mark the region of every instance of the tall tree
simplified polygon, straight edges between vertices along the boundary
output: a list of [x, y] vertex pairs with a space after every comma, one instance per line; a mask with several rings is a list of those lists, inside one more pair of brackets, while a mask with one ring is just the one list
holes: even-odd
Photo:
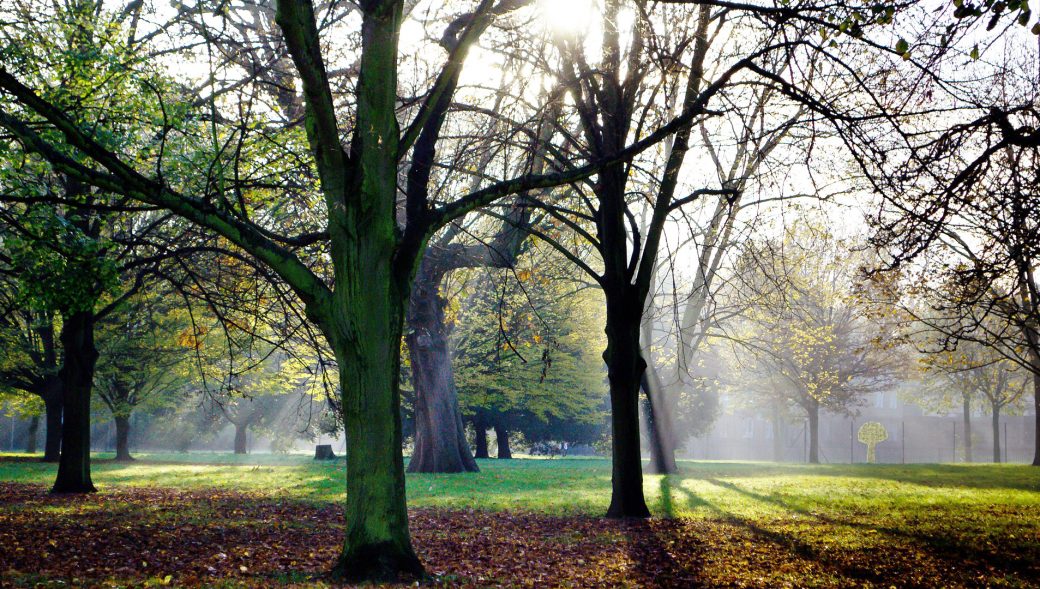
[[[1029, 24], [1029, 3], [1010, 4], [964, 3], [956, 12], [973, 36], [966, 40], [948, 36], [942, 41], [954, 48], [932, 69], [937, 72], [949, 65], [959, 68], [957, 78], [933, 79], [928, 94], [941, 107], [929, 115], [910, 118], [900, 141], [872, 158], [860, 158], [874, 190], [885, 199], [874, 222], [876, 244], [887, 253], [886, 268], [918, 274], [909, 279], [933, 290], [928, 308], [918, 309], [916, 319], [945, 334], [951, 343], [961, 339], [986, 345], [1034, 375], [1034, 407], [1040, 427], [1040, 295], [1035, 269], [1040, 249], [1040, 202], [1036, 170], [1040, 156], [1040, 121], [1035, 98], [1040, 87], [1040, 62], [1037, 58], [1039, 25], [1029, 32], [1013, 23]], [[1037, 426], [1033, 464], [1040, 467], [1040, 430]], [[1003, 23], [999, 34], [976, 31], [984, 22], [991, 29]], [[890, 94], [888, 100], [906, 100], [901, 90], [898, 98]]]
[[[518, 2], [485, 0], [473, 11], [453, 20], [447, 31], [453, 41], [443, 67], [415, 104], [413, 119], [402, 130], [397, 117], [398, 51], [404, 4], [401, 0], [369, 0], [357, 6], [360, 41], [356, 81], [345, 104], [331, 86], [314, 6], [309, 0], [280, 0], [275, 14], [305, 96], [304, 126], [325, 212], [322, 217], [288, 217], [293, 225], [280, 224], [287, 216], [260, 214], [271, 201], [293, 209], [294, 191], [274, 195], [253, 184], [253, 191], [234, 190], [235, 154], [218, 149], [221, 141], [253, 140], [247, 118], [264, 113], [232, 111], [237, 120], [222, 126], [222, 116], [211, 121], [225, 133], [207, 165], [208, 177], [173, 182], [161, 172], [183, 155], [161, 149], [175, 127], [169, 118], [159, 118], [143, 136], [155, 138], [150, 150], [110, 142], [103, 120], [92, 120], [90, 127], [53, 104], [45, 95], [54, 81], [23, 62], [5, 64], [0, 81], [6, 102], [0, 113], [0, 121], [27, 150], [40, 154], [64, 174], [90, 185], [175, 213], [219, 235], [267, 267], [291, 288], [334, 352], [339, 371], [343, 415], [348, 439], [346, 540], [335, 570], [348, 579], [385, 579], [423, 572], [412, 548], [406, 515], [400, 417], [399, 366], [404, 312], [414, 274], [426, 242], [442, 227], [474, 210], [510, 195], [586, 179], [604, 166], [624, 161], [651, 147], [703, 111], [710, 93], [688, 111], [624, 148], [567, 169], [489, 181], [481, 188], [447, 202], [433, 202], [425, 191], [405, 191], [404, 202], [398, 202], [398, 165], [410, 153], [410, 169], [425, 177], [433, 170], [439, 139], [467, 53], [496, 17], [513, 9]], [[352, 124], [348, 145], [341, 142], [341, 119]], [[61, 133], [66, 146], [39, 129]], [[351, 116], [338, 116], [350, 107]]]

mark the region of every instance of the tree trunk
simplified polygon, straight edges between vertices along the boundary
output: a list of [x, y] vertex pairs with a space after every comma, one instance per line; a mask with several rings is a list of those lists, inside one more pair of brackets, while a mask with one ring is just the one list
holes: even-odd
[[74, 312], [65, 318], [61, 332], [61, 340], [64, 352], [64, 358], [61, 370], [61, 378], [63, 385], [63, 415], [61, 449], [57, 476], [52, 492], [59, 493], [84, 493], [96, 491], [91, 479], [90, 466], [90, 406], [93, 376], [98, 354], [94, 344], [94, 319], [92, 310]]
[[782, 462], [784, 457], [783, 437], [782, 424], [783, 426], [779, 402], [774, 401], [772, 404], [772, 413], [771, 417], [773, 430], [773, 438], [772, 442], [773, 458], [774, 462]]
[[46, 430], [43, 462], [59, 462], [62, 438], [63, 400], [63, 389], [60, 377], [54, 375], [45, 386], [46, 393], [44, 397]]
[[444, 321], [444, 301], [439, 295], [439, 273], [429, 266], [434, 265], [433, 258], [426, 258], [421, 265], [410, 299], [408, 314], [408, 333], [406, 339], [410, 356], [415, 393], [415, 447], [407, 472], [439, 473], [478, 472], [478, 467], [467, 444], [462, 416], [458, 403], [447, 331]]
[[994, 403], [992, 406], [992, 415], [993, 455], [993, 463], [1002, 463], [1000, 436], [1000, 405]]
[[482, 412], [478, 410], [473, 420], [475, 431], [475, 458], [481, 459], [485, 459], [489, 458], [488, 448], [487, 425], [485, 418]]
[[641, 305], [635, 305], [631, 297], [625, 295], [626, 285], [619, 288], [604, 288], [607, 304], [606, 332], [607, 338], [607, 348], [603, 356], [608, 368], [612, 431], [612, 495], [607, 517], [617, 518], [628, 517], [649, 517], [649, 511], [644, 500], [640, 449], [638, 402], [641, 378], [646, 366], [640, 352], [640, 315]]
[[26, 454], [35, 454], [37, 450], [37, 438], [40, 421], [39, 416], [35, 415], [31, 417], [27, 433], [26, 446]]
[[116, 431], [116, 461], [130, 461], [134, 460], [130, 453], [129, 448], [130, 422], [129, 417], [115, 417]]
[[511, 450], [509, 440], [509, 430], [502, 425], [496, 423], [494, 426], [494, 430], [496, 435], [497, 449], [498, 450], [497, 457], [499, 459], [512, 459]]
[[1034, 457], [1032, 463], [1033, 466], [1040, 466], [1040, 370], [1037, 369], [1038, 360], [1034, 358], [1033, 380], [1034, 394]]
[[644, 372], [641, 382], [641, 387], [644, 392], [645, 399], [644, 408], [646, 416], [650, 454], [649, 472], [660, 474], [674, 474], [678, 471], [675, 459], [675, 450], [671, 427], [668, 422], [670, 417], [664, 397], [664, 391], [659, 377], [653, 368], [648, 367]]
[[247, 454], [248, 450], [247, 438], [248, 434], [248, 424], [246, 423], [238, 424], [240, 423], [234, 423], [235, 428], [234, 447], [234, 454]]
[[963, 420], [964, 438], [963, 445], [965, 462], [969, 463], [973, 462], [972, 434], [971, 423], [971, 400], [969, 395], [963, 395]]
[[363, 281], [358, 281], [358, 303], [363, 302], [369, 311], [346, 314], [344, 309], [336, 309], [337, 319], [355, 322], [356, 333], [365, 336], [334, 342], [340, 373], [345, 428], [348, 441], [347, 460], [347, 532], [344, 548], [334, 573], [347, 580], [395, 580], [402, 574], [423, 575], [422, 566], [412, 548], [408, 527], [405, 494], [399, 388], [399, 369], [403, 301], [387, 295], [387, 277], [384, 272], [383, 290], [376, 286], [377, 273], [372, 273]]
[[819, 402], [814, 399], [812, 399], [807, 410], [809, 425], [809, 453], [808, 462], [812, 464], [819, 464]]
[[321, 63], [313, 5], [309, 2], [278, 2], [276, 20], [284, 32], [298, 70], [309, 73], [304, 84], [311, 112], [306, 124], [328, 210], [328, 229], [334, 285], [328, 297], [305, 291], [308, 318], [317, 323], [335, 353], [340, 379], [341, 408], [347, 441], [346, 462], [346, 534], [343, 548], [332, 574], [346, 582], [377, 582], [424, 575], [424, 570], [411, 545], [406, 503], [399, 380], [404, 312], [420, 251], [428, 238], [422, 225], [424, 210], [406, 209], [408, 226], [402, 235], [398, 222], [399, 125], [397, 117], [398, 84], [397, 79], [398, 34], [404, 6], [400, 0], [363, 1], [359, 73], [357, 77], [354, 128], [348, 149], [340, 143], [325, 73]]

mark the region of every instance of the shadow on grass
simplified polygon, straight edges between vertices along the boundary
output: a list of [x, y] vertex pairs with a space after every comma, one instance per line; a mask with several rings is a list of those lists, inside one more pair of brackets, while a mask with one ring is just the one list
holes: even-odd
[[761, 478], [781, 476], [819, 476], [874, 479], [939, 488], [1007, 489], [1040, 492], [1040, 468], [1022, 464], [830, 464], [818, 465], [787, 463], [695, 462], [682, 462], [680, 466], [680, 475], [704, 480], [713, 477]]
[[[673, 484], [669, 477], [661, 477], [661, 494], [668, 497], [667, 503], [674, 506], [675, 498], [672, 491], [677, 491], [683, 495], [685, 504], [703, 507], [713, 514], [717, 520], [744, 529], [755, 541], [768, 544], [771, 552], [776, 551], [774, 561], [786, 563], [791, 561], [792, 557], [808, 561], [819, 567], [823, 573], [848, 581], [859, 581], [855, 584], [874, 583], [883, 580], [883, 576], [870, 567], [859, 564], [839, 561], [794, 535], [768, 529], [751, 520], [725, 510], [713, 503], [702, 498], [683, 486]], [[707, 550], [723, 549], [723, 547], [711, 545], [711, 538]]]
[[[989, 568], [1014, 574], [1022, 572], [1026, 576], [1036, 575], [1040, 566], [1040, 546], [1025, 539], [1004, 550], [987, 549], [982, 545], [986, 539], [960, 534], [948, 533], [946, 526], [940, 526], [938, 530], [916, 531], [873, 522], [864, 522], [830, 516], [804, 508], [774, 496], [754, 492], [733, 483], [706, 477], [706, 482], [763, 503], [769, 503], [785, 510], [832, 527], [846, 527], [860, 530], [865, 533], [877, 532], [915, 544], [925, 552], [955, 567], [966, 563], [977, 562]], [[733, 522], [738, 520], [758, 534], [781, 540], [800, 542], [791, 534], [767, 530], [746, 520], [729, 515]]]

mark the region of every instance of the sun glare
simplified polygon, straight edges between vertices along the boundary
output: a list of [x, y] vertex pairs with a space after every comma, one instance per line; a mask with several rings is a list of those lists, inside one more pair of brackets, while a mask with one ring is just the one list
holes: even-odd
[[538, 5], [539, 18], [546, 30], [556, 35], [571, 36], [584, 36], [598, 19], [600, 9], [598, 0], [539, 0]]

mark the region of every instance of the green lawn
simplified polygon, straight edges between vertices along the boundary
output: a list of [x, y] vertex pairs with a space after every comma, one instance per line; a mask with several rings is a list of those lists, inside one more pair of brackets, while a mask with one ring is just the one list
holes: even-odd
[[[828, 558], [837, 550], [852, 554], [916, 554], [938, 567], [960, 565], [987, 571], [983, 585], [1029, 586], [1040, 570], [1040, 468], [1018, 465], [819, 465], [719, 462], [682, 462], [679, 476], [646, 476], [645, 489], [653, 515], [719, 524], [749, 532], [756, 542], [769, 542], [809, 559]], [[454, 475], [411, 475], [407, 476], [409, 505], [414, 508], [524, 512], [566, 516], [603, 514], [610, 499], [610, 464], [604, 459], [556, 459], [480, 460], [481, 473]], [[217, 488], [323, 504], [343, 499], [345, 471], [341, 463], [316, 463], [305, 456], [192, 454], [142, 454], [136, 464], [113, 463], [101, 454], [94, 464], [94, 479], [101, 492], [125, 486], [163, 487], [190, 490]], [[55, 466], [0, 457], [0, 481], [50, 484]], [[732, 540], [724, 555], [727, 567], [742, 555]], [[712, 569], [708, 550], [706, 569]]]
[[[1018, 465], [814, 465], [737, 462], [680, 462], [681, 475], [667, 477], [651, 475], [645, 477], [646, 497], [654, 515], [698, 517], [725, 515], [754, 518], [758, 517], [839, 514], [886, 514], [894, 520], [925, 512], [972, 513], [992, 509], [1040, 507], [1040, 468]], [[610, 463], [603, 459], [554, 458], [550, 459], [480, 460], [481, 473], [442, 475], [407, 475], [409, 506], [493, 510], [527, 510], [550, 514], [596, 514], [607, 509], [610, 493]], [[186, 489], [219, 488], [269, 495], [287, 495], [307, 501], [339, 501], [345, 494], [345, 470], [341, 462], [319, 463], [300, 455], [191, 454], [141, 454], [135, 464], [114, 463], [104, 454], [97, 455], [93, 464], [94, 481], [102, 491], [111, 486], [154, 486]], [[23, 455], [0, 454], [0, 481], [50, 484], [56, 466], [28, 461], [9, 462], [2, 459]]]

